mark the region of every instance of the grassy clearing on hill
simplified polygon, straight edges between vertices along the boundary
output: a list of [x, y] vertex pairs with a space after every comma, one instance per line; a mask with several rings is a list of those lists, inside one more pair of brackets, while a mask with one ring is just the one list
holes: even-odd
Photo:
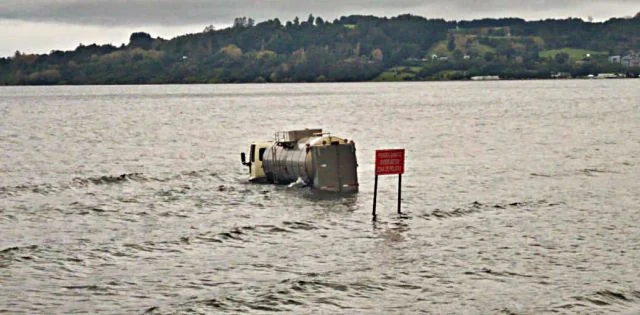
[[416, 78], [416, 73], [423, 69], [420, 67], [394, 67], [382, 73], [377, 77], [373, 80], [376, 81], [390, 82], [397, 81], [405, 81], [412, 80]]
[[[495, 53], [495, 49], [489, 46], [482, 44], [478, 43], [478, 36], [474, 35], [464, 34], [455, 34], [454, 37], [455, 48], [466, 54], [469, 54], [473, 52], [481, 56], [488, 52]], [[433, 54], [440, 56], [451, 56], [451, 53], [448, 49], [448, 40], [442, 40], [437, 43], [429, 49], [428, 58]]]
[[423, 69], [423, 67], [415, 66], [410, 67], [404, 66], [396, 66], [387, 70], [387, 71], [392, 72], [400, 72], [413, 73], [417, 73]]
[[561, 53], [567, 53], [572, 60], [580, 60], [584, 58], [589, 54], [593, 57], [600, 56], [609, 56], [608, 52], [600, 51], [596, 51], [581, 49], [565, 48], [560, 49], [540, 51], [540, 58], [553, 58], [556, 54]]

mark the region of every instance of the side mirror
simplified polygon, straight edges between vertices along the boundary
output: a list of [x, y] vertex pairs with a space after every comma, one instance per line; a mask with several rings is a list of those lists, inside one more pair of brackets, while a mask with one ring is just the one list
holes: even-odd
[[246, 155], [243, 151], [240, 155], [241, 156], [241, 160], [242, 164], [247, 166], [250, 164], [246, 162]]

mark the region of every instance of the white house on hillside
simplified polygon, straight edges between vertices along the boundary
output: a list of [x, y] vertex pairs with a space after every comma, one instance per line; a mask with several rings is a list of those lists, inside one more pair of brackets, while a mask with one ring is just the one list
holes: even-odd
[[622, 56], [611, 56], [608, 58], [610, 63], [619, 63], [628, 68], [630, 67], [635, 68], [640, 68], [640, 54], [639, 52], [631, 51], [628, 55]]

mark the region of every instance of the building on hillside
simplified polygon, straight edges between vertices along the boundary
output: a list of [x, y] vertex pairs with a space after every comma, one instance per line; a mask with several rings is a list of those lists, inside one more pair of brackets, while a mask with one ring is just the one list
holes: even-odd
[[640, 68], [640, 53], [635, 51], [629, 51], [631, 52], [627, 55], [623, 56], [613, 56], [609, 57], [609, 62], [612, 63], [619, 63], [628, 68]]
[[636, 68], [640, 67], [640, 53], [633, 52], [621, 58], [621, 61], [620, 61], [622, 65], [628, 68]]
[[558, 79], [568, 79], [572, 78], [572, 75], [570, 73], [566, 72], [559, 72], [551, 74], [551, 78]]

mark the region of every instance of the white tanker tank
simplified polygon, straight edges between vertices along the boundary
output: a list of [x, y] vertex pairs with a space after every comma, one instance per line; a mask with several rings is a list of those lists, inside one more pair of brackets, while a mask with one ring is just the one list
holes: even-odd
[[245, 153], [241, 153], [242, 164], [249, 167], [249, 180], [253, 182], [267, 182], [277, 184], [290, 184], [296, 182], [322, 190], [337, 192], [357, 192], [359, 186], [357, 176], [357, 163], [354, 142], [325, 133], [320, 129], [306, 129], [302, 130], [285, 131], [276, 133], [274, 141], [257, 142], [251, 143], [248, 162]]

